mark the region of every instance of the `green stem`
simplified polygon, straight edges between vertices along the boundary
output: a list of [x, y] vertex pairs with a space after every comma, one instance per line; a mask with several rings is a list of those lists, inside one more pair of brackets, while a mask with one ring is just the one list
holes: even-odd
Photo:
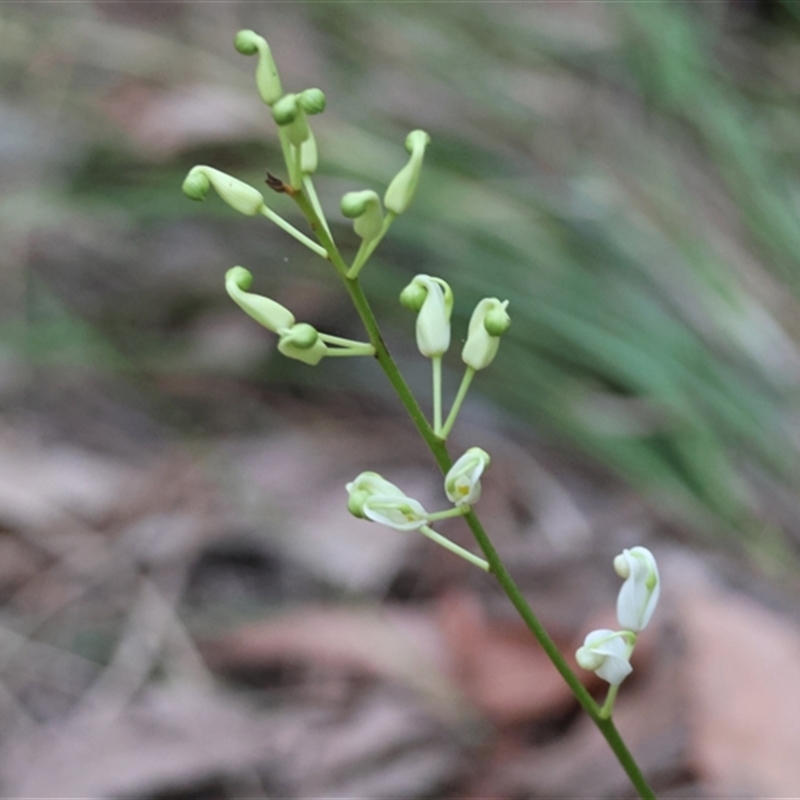
[[440, 435], [442, 439], [446, 440], [454, 424], [475, 373], [475, 369], [468, 366], [466, 369], [456, 397], [444, 425], [440, 431]]
[[[613, 712], [614, 705], [619, 688], [621, 684], [610, 685], [604, 704], [600, 710], [600, 716], [605, 719], [610, 719]], [[635, 633], [631, 632], [625, 632], [624, 635], [627, 645], [626, 659], [629, 660], [634, 650], [637, 638]]]
[[457, 517], [465, 515], [469, 509], [469, 506], [457, 506], [443, 511], [431, 513], [426, 516], [429, 522], [439, 521], [439, 520]]
[[433, 356], [432, 362], [433, 400], [433, 410], [434, 432], [441, 437], [442, 423], [442, 382], [441, 378], [442, 372], [442, 356]]
[[488, 562], [473, 554], [433, 530], [424, 524], [419, 530], [424, 535], [441, 546], [487, 572], [490, 570]]
[[354, 349], [361, 349], [362, 352], [370, 355], [374, 355], [372, 345], [368, 343], [336, 336], [335, 335], [319, 332], [318, 336], [324, 343]]
[[332, 238], [330, 228], [318, 198], [311, 176], [307, 174], [303, 174], [303, 186], [311, 204], [329, 236]]
[[[470, 509], [464, 516], [488, 563], [488, 571], [494, 574], [501, 588], [565, 681], [578, 701], [604, 737], [642, 800], [656, 800], [656, 796], [644, 777], [638, 765], [619, 734], [612, 719], [602, 717], [600, 708], [577, 677], [546, 631], [506, 569], [474, 511]], [[418, 431], [429, 448], [441, 472], [446, 475], [452, 465], [444, 440], [434, 432], [388, 350], [373, 312], [356, 277], [348, 277], [348, 267], [303, 192], [294, 192], [294, 197], [340, 276], [375, 349], [375, 357]], [[462, 386], [464, 395], [472, 378], [465, 374]], [[455, 418], [452, 411], [449, 417]]]
[[328, 258], [328, 254], [325, 248], [320, 245], [298, 230], [290, 223], [269, 208], [265, 204], [261, 209], [261, 213], [276, 225], [317, 254], [326, 259]]
[[396, 216], [396, 213], [389, 211], [384, 218], [381, 230], [377, 236], [369, 241], [363, 241], [348, 272], [347, 277], [351, 279], [355, 279], [389, 229]]
[[655, 800], [656, 795], [649, 786], [640, 769], [618, 732], [612, 719], [603, 717], [601, 709], [582, 684], [540, 622], [506, 569], [476, 514], [470, 510], [465, 518], [488, 562], [493, 573], [504, 592], [574, 694], [580, 704], [601, 732], [638, 793], [643, 800]]

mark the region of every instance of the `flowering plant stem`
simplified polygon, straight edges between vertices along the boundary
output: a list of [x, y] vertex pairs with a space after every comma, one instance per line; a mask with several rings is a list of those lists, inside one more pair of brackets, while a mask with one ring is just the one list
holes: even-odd
[[[493, 574], [506, 595], [573, 693], [577, 700], [602, 734], [642, 800], [655, 800], [656, 796], [624, 742], [609, 714], [608, 701], [601, 707], [584, 687], [527, 602], [522, 592], [506, 569], [482, 524], [472, 508], [463, 515], [486, 559], [489, 574]], [[446, 475], [453, 463], [443, 438], [432, 428], [387, 348], [376, 319], [356, 274], [352, 275], [314, 205], [301, 189], [291, 193], [341, 278], [375, 350], [375, 357], [432, 454], [442, 473]], [[444, 427], [448, 432], [453, 420], [448, 419]], [[467, 386], [472, 375], [464, 377]]]

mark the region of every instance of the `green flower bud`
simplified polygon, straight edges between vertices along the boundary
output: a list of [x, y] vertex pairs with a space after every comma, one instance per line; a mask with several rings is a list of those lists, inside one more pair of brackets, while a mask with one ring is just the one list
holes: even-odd
[[362, 239], [371, 240], [380, 234], [383, 226], [383, 218], [380, 198], [374, 191], [370, 190], [348, 192], [344, 195], [341, 202], [341, 210], [343, 215], [354, 220], [354, 230]]
[[286, 94], [275, 103], [272, 109], [273, 118], [277, 125], [281, 126], [285, 126], [294, 122], [301, 110], [298, 105], [297, 95], [293, 94]]
[[281, 84], [277, 69], [268, 44], [265, 39], [251, 30], [241, 30], [236, 35], [234, 44], [237, 51], [242, 54], [249, 56], [258, 53], [259, 59], [256, 71], [256, 82], [259, 93], [264, 103], [271, 106], [282, 97]]
[[511, 320], [506, 310], [507, 302], [491, 309], [486, 315], [484, 322], [484, 327], [489, 335], [496, 337], [503, 335], [509, 328], [511, 324]]
[[301, 146], [311, 135], [304, 110], [301, 106], [298, 95], [292, 94], [287, 94], [278, 101], [273, 107], [273, 117], [277, 125], [285, 129], [290, 142], [297, 147]]
[[[423, 355], [431, 358], [443, 355], [450, 346], [450, 320], [453, 304], [453, 294], [449, 286], [444, 280], [426, 275], [417, 275], [401, 294], [401, 304], [418, 311], [416, 326], [417, 347]], [[423, 291], [425, 293], [420, 306], [415, 308]], [[416, 285], [416, 289], [410, 288]]]
[[399, 297], [400, 302], [402, 306], [414, 312], [419, 312], [427, 296], [427, 289], [423, 286], [413, 280], [402, 291]]
[[494, 360], [499, 346], [499, 336], [507, 330], [510, 324], [510, 318], [506, 311], [508, 301], [501, 302], [496, 298], [485, 298], [479, 302], [474, 311], [470, 320], [467, 339], [462, 350], [462, 359], [466, 365], [476, 370], [484, 369]]
[[296, 323], [290, 330], [289, 334], [285, 334], [295, 347], [304, 350], [310, 349], [315, 346], [319, 339], [319, 335], [316, 329], [308, 323]]
[[300, 323], [280, 333], [278, 349], [285, 356], [313, 366], [318, 364], [327, 353], [328, 349], [314, 328], [306, 323]]
[[326, 98], [323, 92], [317, 88], [312, 88], [303, 91], [299, 96], [299, 102], [301, 107], [307, 114], [312, 115], [318, 114], [324, 111], [326, 106]]
[[184, 181], [182, 188], [187, 197], [194, 200], [203, 200], [211, 186], [215, 189], [219, 196], [230, 206], [241, 213], [251, 216], [259, 213], [265, 204], [263, 196], [258, 190], [235, 178], [208, 166], [199, 165], [192, 168]]
[[259, 40], [266, 41], [252, 30], [244, 29], [237, 32], [234, 43], [235, 49], [241, 54], [249, 56], [258, 52], [259, 48]]
[[295, 318], [290, 311], [278, 303], [268, 298], [247, 292], [252, 283], [252, 274], [246, 269], [240, 266], [235, 266], [227, 271], [225, 278], [226, 291], [237, 305], [260, 324], [274, 333], [279, 333], [288, 329], [295, 325]]
[[407, 209], [414, 195], [418, 182], [422, 166], [425, 148], [431, 142], [428, 134], [421, 130], [415, 130], [408, 135], [405, 145], [411, 157], [408, 162], [392, 180], [384, 196], [384, 205], [390, 211], [396, 214], [401, 214]]
[[189, 172], [182, 185], [182, 191], [188, 198], [197, 201], [204, 201], [212, 183], [202, 170], [195, 168]]

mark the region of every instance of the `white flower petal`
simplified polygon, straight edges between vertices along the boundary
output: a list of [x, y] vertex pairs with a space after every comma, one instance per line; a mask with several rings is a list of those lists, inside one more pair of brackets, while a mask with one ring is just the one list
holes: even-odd
[[415, 530], [427, 523], [427, 513], [419, 502], [406, 496], [380, 495], [372, 495], [362, 505], [364, 516], [376, 522], [398, 530]]
[[636, 632], [644, 630], [648, 625], [658, 601], [660, 593], [660, 579], [654, 556], [647, 548], [638, 546], [625, 551], [615, 558], [615, 570], [626, 578], [617, 598], [617, 615], [620, 626], [625, 629]]

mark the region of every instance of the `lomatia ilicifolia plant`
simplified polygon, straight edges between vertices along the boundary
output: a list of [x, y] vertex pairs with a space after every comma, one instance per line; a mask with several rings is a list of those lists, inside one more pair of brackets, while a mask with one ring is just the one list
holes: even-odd
[[[225, 287], [232, 300], [249, 316], [276, 335], [279, 353], [313, 366], [326, 357], [373, 357], [384, 372], [444, 475], [444, 490], [451, 507], [429, 513], [420, 502], [375, 472], [365, 470], [346, 485], [349, 510], [354, 516], [402, 531], [416, 531], [494, 577], [606, 740], [642, 799], [655, 796], [614, 725], [612, 713], [619, 686], [632, 670], [630, 659], [639, 633], [648, 625], [660, 594], [659, 575], [653, 555], [644, 546], [627, 549], [614, 559], [614, 568], [623, 580], [616, 607], [620, 630], [601, 629], [589, 633], [575, 655], [580, 667], [594, 672], [610, 686], [602, 704], [592, 697], [550, 638], [505, 567], [473, 508], [481, 496], [481, 477], [490, 464], [490, 455], [479, 447], [471, 447], [453, 463], [445, 445], [475, 374], [489, 367], [511, 322], [507, 299], [483, 298], [473, 310], [461, 356], [465, 369], [462, 383], [445, 417], [442, 402], [442, 360], [451, 343], [450, 319], [455, 298], [449, 285], [439, 277], [419, 274], [402, 291], [399, 302], [416, 315], [416, 343], [421, 354], [432, 362], [432, 414], [429, 421], [405, 381], [384, 342], [378, 324], [358, 277], [395, 218], [408, 209], [416, 190], [430, 138], [423, 130], [413, 130], [404, 142], [410, 158], [391, 181], [382, 198], [371, 189], [348, 192], [341, 200], [341, 213], [351, 220], [360, 245], [349, 264], [338, 249], [311, 179], [317, 167], [317, 147], [309, 119], [325, 110], [326, 98], [316, 87], [296, 93], [285, 93], [267, 41], [253, 31], [243, 30], [236, 35], [235, 46], [240, 54], [257, 56], [256, 83], [261, 99], [271, 109], [285, 162], [285, 179], [267, 172], [267, 186], [275, 193], [284, 194], [297, 205], [315, 238], [309, 237], [274, 211], [259, 190], [209, 166], [196, 165], [184, 180], [183, 192], [193, 200], [203, 200], [212, 186], [225, 203], [247, 216], [264, 216], [334, 267], [364, 326], [368, 341], [357, 341], [321, 332], [272, 299], [251, 292], [252, 274], [242, 266], [234, 266], [225, 275]], [[469, 526], [483, 555], [477, 556], [436, 532], [432, 526], [441, 519], [461, 516]]]

